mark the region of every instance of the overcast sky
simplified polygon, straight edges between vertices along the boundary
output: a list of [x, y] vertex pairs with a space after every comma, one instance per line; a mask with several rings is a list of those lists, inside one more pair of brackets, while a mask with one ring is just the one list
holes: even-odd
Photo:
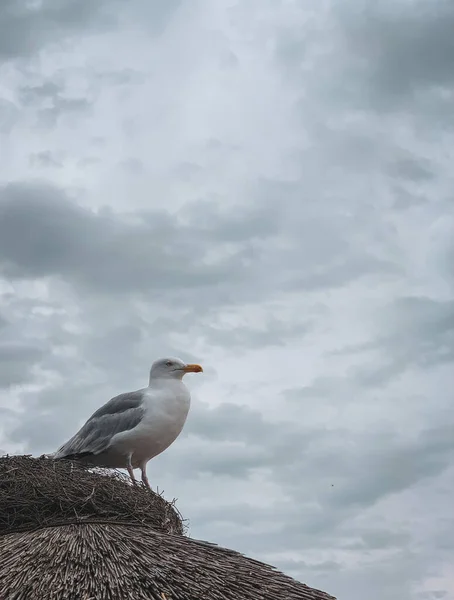
[[454, 490], [454, 243], [454, 141], [454, 2], [446, 0], [319, 1], [275, 0], [0, 0], [0, 445], [4, 451], [39, 454], [56, 450], [95, 409], [114, 395], [146, 385], [151, 361], [167, 354], [202, 363], [205, 374], [187, 377], [194, 401], [183, 436], [147, 468], [151, 483], [173, 499], [190, 522], [190, 535], [225, 545], [274, 564], [296, 578], [346, 600], [453, 600], [454, 518], [451, 507]]

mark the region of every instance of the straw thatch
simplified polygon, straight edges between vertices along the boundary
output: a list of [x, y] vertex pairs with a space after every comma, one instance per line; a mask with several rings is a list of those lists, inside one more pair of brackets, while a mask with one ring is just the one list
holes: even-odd
[[29, 456], [9, 456], [0, 458], [0, 534], [34, 529], [51, 525], [91, 521], [124, 522], [148, 525], [154, 529], [170, 533], [183, 533], [182, 518], [172, 504], [141, 486], [135, 486], [133, 492], [127, 477], [122, 473], [109, 470], [109, 476], [101, 476], [102, 470], [95, 470], [67, 461], [56, 461], [43, 457], [37, 459]]
[[266, 565], [215, 545], [190, 539], [183, 535], [183, 521], [174, 507], [159, 496], [140, 486], [133, 487], [120, 475], [111, 476], [99, 474], [70, 463], [58, 463], [45, 458], [7, 457], [0, 459], [0, 600], [275, 600], [329, 600], [331, 596], [301, 584]]

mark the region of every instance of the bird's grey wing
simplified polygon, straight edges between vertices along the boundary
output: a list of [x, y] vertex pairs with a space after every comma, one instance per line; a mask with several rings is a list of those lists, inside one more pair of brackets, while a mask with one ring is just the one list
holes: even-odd
[[92, 455], [96, 455], [107, 449], [114, 435], [132, 429], [138, 425], [144, 415], [143, 398], [143, 389], [138, 391], [122, 394], [113, 398], [95, 412], [71, 439], [58, 449], [54, 456], [55, 459]]

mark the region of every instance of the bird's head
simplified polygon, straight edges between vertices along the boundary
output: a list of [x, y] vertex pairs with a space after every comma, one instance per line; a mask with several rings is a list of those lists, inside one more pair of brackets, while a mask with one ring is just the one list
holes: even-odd
[[152, 364], [150, 372], [150, 381], [153, 379], [160, 379], [164, 378], [169, 379], [182, 379], [185, 374], [190, 373], [195, 373], [204, 372], [201, 366], [197, 364], [188, 364], [177, 358], [163, 358], [158, 360], [157, 360]]

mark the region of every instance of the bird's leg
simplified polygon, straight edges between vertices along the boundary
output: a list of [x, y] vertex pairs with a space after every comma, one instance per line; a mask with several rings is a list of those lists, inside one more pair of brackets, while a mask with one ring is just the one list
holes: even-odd
[[146, 465], [143, 465], [139, 468], [141, 468], [141, 476], [144, 486], [151, 490], [151, 488], [146, 472]]
[[133, 469], [131, 461], [131, 455], [128, 455], [127, 460], [127, 469], [130, 477], [134, 485], [138, 484], [137, 483], [135, 478]]

